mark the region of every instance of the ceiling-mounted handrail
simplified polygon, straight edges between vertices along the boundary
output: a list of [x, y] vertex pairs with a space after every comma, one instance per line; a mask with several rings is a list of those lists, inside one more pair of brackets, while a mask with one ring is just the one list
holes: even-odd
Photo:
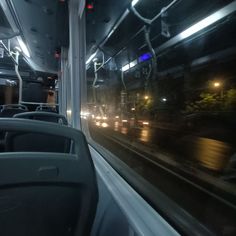
[[[15, 37], [20, 35], [20, 32], [16, 32], [10, 35], [5, 37], [1, 37], [0, 40], [9, 40]], [[0, 26], [0, 28], [1, 28], [1, 27]]]
[[[130, 12], [131, 11], [138, 17], [142, 20], [143, 20], [145, 24], [151, 24], [156, 20], [165, 12], [169, 9], [176, 3], [181, 0], [173, 0], [173, 1], [161, 10], [155, 17], [151, 19], [147, 19], [141, 16], [132, 5], [124, 11], [124, 12], [119, 19], [114, 25], [111, 29], [110, 31], [105, 37], [98, 45], [97, 48], [99, 48], [104, 45], [115, 31], [120, 25]], [[132, 38], [136, 37], [137, 35], [145, 30], [145, 25], [138, 30], [138, 31]], [[106, 65], [111, 59], [114, 55], [104, 62], [104, 65]]]
[[167, 5], [167, 6], [162, 8], [162, 9], [156, 16], [151, 19], [146, 18], [140, 15], [140, 14], [131, 3], [131, 7], [130, 8], [133, 13], [141, 20], [146, 24], [151, 24], [155, 21], [160, 17], [161, 17], [163, 13], [164, 13], [175, 4], [179, 1], [181, 0], [173, 0], [172, 2]]
[[[23, 81], [21, 76], [19, 72], [19, 53], [17, 50], [16, 52], [12, 52], [9, 47], [6, 46], [2, 41], [3, 40], [0, 40], [0, 44], [2, 45], [4, 49], [7, 53], [14, 63], [15, 68], [15, 72], [19, 81], [19, 94], [18, 103], [20, 104], [22, 101], [22, 95]], [[14, 54], [15, 56], [15, 57], [13, 56]]]
[[0, 40], [0, 44], [1, 44], [8, 55], [11, 59], [15, 65], [18, 65], [18, 61], [14, 58], [11, 51], [9, 51], [8, 47], [4, 44], [2, 40]]

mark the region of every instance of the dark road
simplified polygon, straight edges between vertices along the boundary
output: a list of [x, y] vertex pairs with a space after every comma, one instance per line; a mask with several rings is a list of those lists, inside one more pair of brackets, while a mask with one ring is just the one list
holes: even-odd
[[[93, 139], [113, 153], [134, 170], [141, 175], [154, 186], [163, 192], [171, 199], [214, 232], [217, 235], [236, 235], [236, 227], [235, 223], [236, 215], [236, 196], [235, 185], [225, 182], [218, 176], [210, 173], [214, 170], [221, 168], [225, 161], [225, 154], [230, 152], [230, 147], [219, 141], [214, 142], [209, 139], [203, 138], [198, 141], [198, 153], [192, 159], [201, 158], [197, 160], [204, 166], [209, 168], [210, 172], [199, 171], [193, 164], [188, 164], [188, 160], [183, 166], [180, 162], [184, 159], [179, 159], [170, 154], [164, 152], [165, 148], [164, 144], [158, 142], [158, 136], [161, 135], [166, 137], [165, 141], [169, 142], [170, 137], [175, 138], [172, 131], [167, 130], [164, 132], [160, 130], [159, 135], [157, 129], [153, 130], [146, 127], [134, 130], [130, 130], [125, 127], [100, 128], [91, 123], [90, 128], [91, 135]], [[203, 152], [207, 152], [202, 156]]]

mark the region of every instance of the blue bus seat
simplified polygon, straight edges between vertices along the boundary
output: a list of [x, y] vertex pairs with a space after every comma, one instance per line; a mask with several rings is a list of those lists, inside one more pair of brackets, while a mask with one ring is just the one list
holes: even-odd
[[68, 125], [68, 123], [66, 117], [62, 115], [56, 113], [40, 111], [35, 111], [37, 112], [26, 112], [17, 114], [12, 117], [19, 118], [21, 118], [37, 120], [46, 121], [51, 122], [58, 123], [66, 125]]
[[23, 105], [19, 104], [9, 104], [5, 105], [1, 105], [0, 110], [0, 117], [12, 117], [16, 114], [28, 111], [27, 107]]
[[[9, 117], [9, 118], [14, 116], [16, 114], [22, 113], [28, 111], [27, 107], [23, 105], [19, 104], [8, 104], [6, 105], [1, 105], [0, 108], [0, 118]], [[5, 139], [5, 132], [2, 132], [0, 129], [0, 151], [2, 151], [4, 150], [5, 142], [4, 137]]]
[[[8, 132], [6, 136], [5, 149], [7, 151], [26, 151], [49, 152], [54, 152], [69, 153], [71, 148], [71, 140], [67, 139], [63, 137], [59, 137], [52, 135], [48, 135], [36, 133], [14, 132]], [[64, 125], [68, 125], [66, 118], [62, 115], [54, 113], [44, 112], [27, 112], [14, 115], [14, 118], [20, 118], [37, 120], [45, 122], [49, 122], [58, 123]]]
[[76, 235], [81, 236], [90, 235], [90, 232], [96, 211], [98, 196], [96, 177], [94, 167], [85, 137], [81, 132], [72, 128], [57, 124], [16, 118], [8, 119], [1, 118], [0, 121], [0, 128], [8, 132], [15, 132], [38, 133], [63, 137], [67, 139], [72, 139], [75, 145], [75, 153], [71, 154], [30, 152], [0, 153], [0, 236], [19, 235], [50, 236], [54, 235], [61, 236], [69, 236]]
[[41, 111], [50, 112], [57, 113], [58, 111], [57, 106], [54, 107], [52, 104], [52, 106], [48, 105], [41, 105], [37, 106], [35, 111]]

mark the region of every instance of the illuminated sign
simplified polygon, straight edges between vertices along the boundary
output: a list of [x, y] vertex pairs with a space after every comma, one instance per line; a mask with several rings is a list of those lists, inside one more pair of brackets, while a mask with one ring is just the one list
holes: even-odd
[[143, 62], [148, 60], [151, 59], [152, 56], [151, 53], [144, 53], [146, 54], [142, 54], [139, 58], [139, 62]]

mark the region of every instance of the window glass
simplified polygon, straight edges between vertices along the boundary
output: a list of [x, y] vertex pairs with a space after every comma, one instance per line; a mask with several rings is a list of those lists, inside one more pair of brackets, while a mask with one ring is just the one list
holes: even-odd
[[[139, 14], [150, 19], [162, 11], [162, 15], [149, 26], [131, 12], [117, 25], [102, 22], [107, 14], [105, 6], [94, 6], [94, 11], [87, 10], [87, 89], [88, 99], [87, 110], [82, 111], [81, 117], [88, 120], [90, 135], [98, 143], [110, 151], [130, 167], [180, 206], [217, 235], [236, 235], [236, 128], [236, 20], [235, 15], [236, 5], [234, 1], [180, 1], [172, 4], [172, 1], [145, 1], [139, 0], [135, 7]], [[123, 4], [117, 14], [110, 12], [114, 18], [120, 19]], [[96, 30], [100, 30], [99, 38], [96, 38]]]
[[2, 105], [7, 104], [11, 104], [16, 102], [17, 100], [17, 84], [16, 80], [9, 78], [0, 78], [0, 104]]

